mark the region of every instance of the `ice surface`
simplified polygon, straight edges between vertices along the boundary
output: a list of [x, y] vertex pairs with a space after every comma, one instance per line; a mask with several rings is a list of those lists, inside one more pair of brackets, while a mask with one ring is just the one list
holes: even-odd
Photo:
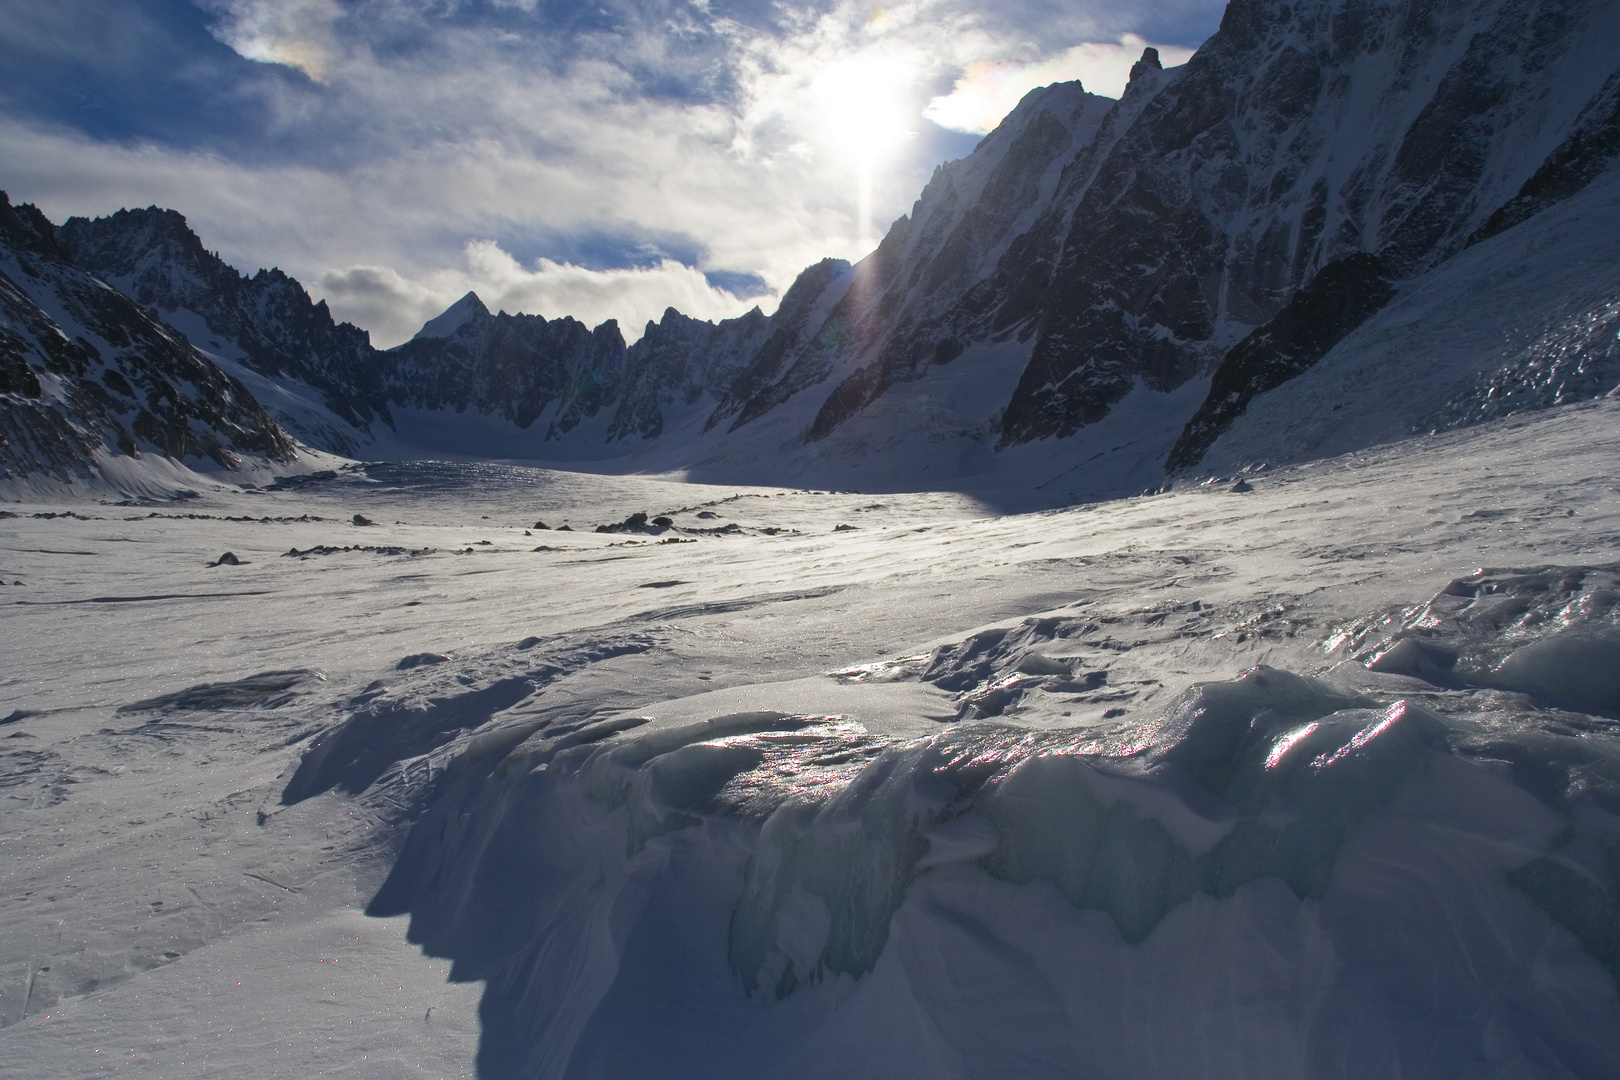
[[[763, 712], [640, 730], [569, 750], [535, 734], [496, 765], [487, 754], [417, 826], [371, 910], [413, 913], [412, 939], [456, 961], [459, 977], [487, 979], [485, 1068], [494, 1075], [611, 1075], [651, 1064], [618, 1047], [615, 1031], [667, 1032], [658, 1011], [680, 1001], [681, 1075], [759, 1075], [784, 1048], [803, 1056], [845, 1011], [946, 1007], [917, 1000], [934, 977], [1017, 997], [1094, 993], [1083, 973], [1028, 975], [1028, 935], [1098, 935], [1088, 911], [1108, 917], [1105, 951], [1147, 946], [1190, 919], [1218, 938], [1251, 933], [1258, 898], [1280, 924], [1310, 926], [1306, 941], [1268, 940], [1340, 1002], [1323, 1014], [1295, 1018], [1287, 1039], [1313, 1051], [1298, 1075], [1359, 1075], [1331, 1061], [1426, 1060], [1454, 1069], [1474, 1060], [1512, 1068], [1538, 1058], [1556, 1075], [1620, 1060], [1620, 1047], [1591, 1044], [1574, 1026], [1538, 1024], [1533, 1041], [1487, 1045], [1471, 1035], [1434, 1047], [1429, 1017], [1387, 1014], [1379, 995], [1425, 971], [1429, 953], [1418, 947], [1398, 963], [1377, 941], [1399, 930], [1408, 901], [1380, 894], [1369, 914], [1357, 894], [1385, 889], [1355, 864], [1369, 831], [1390, 828], [1418, 837], [1377, 849], [1449, 908], [1489, 891], [1498, 935], [1464, 946], [1470, 962], [1501, 969], [1506, 998], [1494, 1000], [1464, 971], [1433, 990], [1485, 1030], [1571, 1006], [1536, 973], [1537, 963], [1574, 965], [1568, 977], [1598, 995], [1578, 1010], [1593, 1023], [1612, 1024], [1619, 1005], [1613, 985], [1575, 972], [1615, 958], [1587, 916], [1592, 895], [1609, 905], [1607, 873], [1582, 861], [1616, 839], [1620, 820], [1576, 797], [1541, 809], [1524, 789], [1480, 763], [1479, 740], [1501, 720], [1462, 712], [1444, 717], [1403, 699], [1383, 707], [1322, 681], [1261, 667], [1234, 681], [1195, 686], [1162, 718], [1110, 728], [1036, 732], [1000, 725], [964, 725], [916, 742], [887, 741], [830, 720]], [[902, 987], [883, 986], [897, 925], [912, 934], [969, 928], [989, 956], [930, 956], [953, 973], [906, 970]], [[1198, 1023], [1221, 1029], [1259, 998], [1277, 1022], [1289, 1012], [1291, 985], [1262, 977], [1238, 996], [1204, 1002]], [[1005, 899], [989, 884], [1060, 895], [1070, 912], [1030, 928], [990, 930]], [[957, 1016], [958, 1031], [937, 1015], [911, 1051], [917, 1062], [951, 1057], [991, 1034]], [[1098, 1047], [1030, 1018], [1003, 1039], [1058, 1038], [1065, 1046], [1035, 1074], [1074, 1067]], [[1583, 955], [1533, 961], [1548, 918], [1596, 945]], [[1193, 976], [1184, 954], [1123, 961], [1155, 966], [1152, 982]], [[1132, 1033], [1113, 1032], [1105, 1047], [1165, 1036], [1155, 1018], [1137, 1018]], [[1620, 738], [1605, 732], [1587, 751], [1620, 761]], [[1241, 1068], [1268, 1072], [1280, 1062], [1252, 1046]], [[1371, 1023], [1375, 1051], [1349, 1045], [1357, 1025]], [[980, 879], [941, 895], [941, 873]], [[1455, 831], [1468, 818], [1466, 858], [1454, 855]], [[1560, 752], [1547, 746], [1534, 764], [1559, 769]], [[1529, 816], [1504, 829], [1502, 804]], [[1256, 975], [1234, 958], [1233, 981]], [[892, 1075], [893, 1062], [853, 1075]]]
[[1587, 712], [1620, 713], [1620, 630], [1610, 629], [1598, 632], [1565, 631], [1516, 649], [1490, 672], [1490, 684], [1509, 689], [1520, 690], [1552, 703]]
[[[1620, 593], [1620, 500], [1610, 483], [1620, 403], [1597, 402], [1318, 464], [1251, 474], [1247, 495], [1222, 484], [1015, 516], [965, 496], [716, 488], [468, 463], [377, 464], [147, 506], [65, 498], [6, 506], [0, 536], [1, 631], [0, 1015], [7, 1068], [23, 1075], [230, 1075], [741, 1076], [1610, 1076], [1620, 1067], [1613, 849], [1620, 840], [1620, 764], [1608, 656]], [[662, 533], [594, 533], [638, 513], [673, 521]], [[409, 943], [356, 910], [409, 915]], [[524, 538], [537, 517], [566, 531]], [[203, 568], [226, 549], [244, 565]]]

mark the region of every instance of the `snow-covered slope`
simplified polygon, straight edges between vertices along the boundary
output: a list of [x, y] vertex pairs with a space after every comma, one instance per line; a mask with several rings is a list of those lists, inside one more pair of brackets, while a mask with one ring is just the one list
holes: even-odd
[[1332, 455], [1425, 432], [1447, 429], [1518, 411], [1564, 404], [1620, 391], [1620, 172], [1610, 172], [1597, 183], [1540, 215], [1475, 246], [1432, 273], [1407, 283], [1389, 304], [1344, 339], [1303, 375], [1255, 398], [1210, 449], [1199, 468], [1209, 472], [1235, 472], [1263, 463], [1275, 464]]
[[[1111, 104], [1068, 82], [1033, 92], [969, 159], [942, 165], [916, 205], [857, 272], [836, 259], [806, 269], [769, 319], [757, 311], [716, 325], [669, 312], [628, 349], [612, 323], [590, 330], [571, 320], [490, 313], [475, 295], [465, 296], [404, 345], [385, 352], [372, 349], [354, 327], [339, 326], [279, 270], [244, 277], [209, 253], [177, 213], [151, 209], [67, 222], [60, 234], [83, 264], [158, 310], [198, 346], [272, 377], [316, 389], [327, 407], [357, 428], [352, 434], [298, 427], [300, 436], [325, 449], [348, 453], [464, 454], [576, 461], [635, 457], [640, 466], [667, 470], [742, 458], [756, 462], [762, 442], [771, 461], [865, 407], [893, 382], [914, 380], [963, 350], [929, 335], [967, 287], [987, 275], [1019, 232], [1030, 228], [1052, 196], [1064, 166], [1092, 137]], [[970, 432], [980, 441], [986, 416], [1010, 391], [998, 374], [994, 400], [969, 402], [912, 433], [926, 442]], [[822, 407], [826, 392], [881, 353], [884, 374], [857, 392], [845, 386], [838, 405]], [[769, 414], [771, 434], [726, 439]], [[998, 345], [996, 370], [1024, 362]]]
[[[1279, 313], [1322, 270], [1352, 257], [1374, 258], [1380, 275], [1397, 282], [1426, 274], [1478, 238], [1557, 202], [1607, 167], [1614, 148], [1615, 64], [1602, 43], [1620, 34], [1620, 13], [1609, 4], [1480, 2], [1464, 4], [1312, 2], [1288, 5], [1244, 1], [1230, 5], [1221, 28], [1183, 68], [1166, 73], [1143, 65], [1120, 101], [1064, 153], [1060, 182], [1030, 192], [1037, 214], [988, 267], [967, 275], [920, 337], [889, 297], [871, 306], [876, 328], [864, 336], [841, 331], [838, 358], [856, 367], [822, 403], [808, 435], [822, 438], [902, 378], [927, 377], [927, 360], [943, 361], [979, 341], [1030, 340], [1030, 359], [996, 423], [1000, 447], [1074, 435], [1141, 386], [1164, 393], [1212, 373], [1235, 343]], [[857, 273], [908, 280], [908, 267], [890, 268], [882, 248]], [[811, 357], [799, 382], [838, 363]], [[885, 249], [904, 247], [904, 222], [885, 242]], [[858, 320], [828, 321], [839, 332]]]
[[[1611, 172], [1620, 149], [1620, 72], [1606, 43], [1620, 38], [1620, 7], [1595, 0], [1304, 0], [1235, 0], [1216, 33], [1184, 67], [1166, 71], [1145, 54], [1118, 103], [1066, 82], [1034, 91], [966, 159], [941, 166], [913, 208], [856, 267], [829, 259], [805, 270], [769, 319], [757, 312], [716, 325], [669, 313], [628, 349], [616, 325], [488, 312], [476, 296], [465, 296], [403, 347], [380, 353], [273, 270], [246, 279], [208, 254], [175, 213], [150, 210], [67, 223], [61, 234], [90, 269], [185, 322], [194, 343], [313, 390], [358, 433], [302, 433], [332, 450], [553, 460], [724, 479], [848, 482], [858, 467], [893, 487], [1063, 474], [1082, 498], [1153, 487], [1155, 468], [1193, 468], [1254, 399], [1298, 376], [1397, 294], [1452, 295], [1446, 310], [1461, 325], [1490, 323], [1501, 307], [1466, 288], [1474, 246], [1563, 242], [1573, 235], [1539, 220]], [[1489, 410], [1453, 409], [1454, 418], [1602, 392], [1601, 381], [1561, 379], [1553, 395], [1498, 394]], [[1299, 429], [1351, 419], [1326, 420], [1314, 408], [1291, 421]], [[1528, 348], [1506, 365], [1542, 365], [1547, 357]]]
[[93, 481], [132, 492], [171, 493], [187, 477], [186, 460], [231, 473], [253, 465], [289, 464], [295, 457], [294, 445], [245, 388], [122, 294], [72, 264], [57, 243], [53, 226], [31, 204], [13, 207], [0, 192], [0, 451], [0, 477], [13, 497], [34, 485], [67, 487]]
[[933, 367], [953, 363], [974, 339], [956, 334], [963, 297], [998, 265], [1016, 239], [1034, 227], [1055, 194], [1066, 165], [1094, 139], [1113, 102], [1085, 92], [1077, 81], [1032, 91], [968, 158], [940, 166], [908, 217], [904, 215], [846, 281], [841, 278], [827, 286], [828, 308], [818, 321], [779, 355], [764, 354], [715, 417], [731, 419], [732, 431], [803, 392], [817, 409], [802, 437], [815, 442], [875, 401], [894, 383], [925, 378]]
[[957, 492], [871, 495], [688, 485], [472, 463], [372, 463], [255, 491], [209, 490], [178, 512], [54, 499], [10, 507], [0, 519], [0, 852], [0, 1042], [7, 1076], [484, 1077], [1125, 1077], [1610, 1076], [1620, 1070], [1620, 996], [1615, 971], [1620, 553], [1620, 493], [1607, 481], [1620, 448], [1620, 401], [1595, 401], [1527, 414], [1226, 484], [1036, 514], [999, 516]]
[[[388, 351], [374, 350], [363, 330], [333, 321], [324, 303], [313, 303], [297, 282], [275, 269], [244, 276], [209, 252], [178, 213], [153, 207], [95, 219], [71, 218], [58, 232], [75, 260], [153, 309], [197, 347], [285, 386], [288, 394], [318, 406], [313, 414], [303, 407], [275, 410], [302, 440], [328, 451], [350, 455], [462, 453], [528, 457], [595, 457], [621, 455], [661, 433], [667, 421], [677, 425], [696, 408], [707, 416], [765, 341], [767, 320], [759, 311], [717, 325], [669, 312], [630, 350], [612, 321], [591, 330], [572, 319], [492, 313], [471, 292], [423, 327], [413, 340]], [[575, 428], [607, 410], [608, 420], [588, 428], [590, 446]]]
[[[382, 378], [384, 367], [364, 330], [334, 322], [324, 302], [313, 303], [298, 282], [277, 269], [261, 270], [250, 278], [239, 273], [206, 248], [178, 212], [151, 207], [143, 210], [124, 210], [102, 219], [71, 218], [58, 229], [58, 237], [76, 263], [159, 314], [201, 349], [238, 359], [265, 376], [289, 379], [320, 390], [329, 408], [355, 430], [346, 439], [361, 443], [376, 418], [388, 419]], [[324, 444], [323, 449], [343, 452], [349, 447]]]

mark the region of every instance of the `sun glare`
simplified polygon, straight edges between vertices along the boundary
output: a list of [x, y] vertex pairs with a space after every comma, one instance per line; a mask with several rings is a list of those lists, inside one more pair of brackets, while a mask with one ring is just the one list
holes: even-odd
[[864, 251], [873, 245], [872, 212], [873, 177], [879, 167], [904, 140], [915, 134], [909, 123], [910, 88], [912, 83], [912, 65], [900, 57], [873, 52], [855, 55], [831, 65], [817, 82], [816, 91], [821, 106], [826, 140], [844, 154], [857, 175], [857, 244]]

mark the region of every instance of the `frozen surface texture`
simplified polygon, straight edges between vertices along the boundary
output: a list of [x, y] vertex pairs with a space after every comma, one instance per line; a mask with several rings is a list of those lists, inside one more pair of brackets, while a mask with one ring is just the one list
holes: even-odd
[[[1360, 1076], [1383, 1072], [1597, 1075], [1620, 1066], [1612, 925], [1620, 914], [1608, 854], [1620, 836], [1620, 743], [1613, 720], [1480, 699], [1439, 712], [1419, 703], [1433, 691], [1389, 700], [1262, 666], [1234, 680], [1192, 687], [1159, 719], [1054, 731], [972, 722], [917, 741], [886, 740], [833, 718], [757, 713], [619, 735], [588, 727], [553, 736], [543, 726], [503, 755], [488, 741], [468, 747], [371, 905], [373, 914], [412, 913], [412, 940], [455, 961], [455, 977], [487, 979], [481, 1070], [488, 1075], [815, 1075], [804, 1062], [836, 1061], [841, 1075], [964, 1075], [1070, 1075], [1104, 1060], [1108, 1075], [1174, 1075], [1219, 1059], [1221, 1075]], [[1543, 667], [1532, 676], [1555, 700], [1580, 692]], [[884, 1031], [885, 1056], [872, 1060], [868, 1024]], [[1122, 1011], [1118, 979], [1148, 1000]], [[1232, 950], [1216, 965], [1194, 940]], [[999, 999], [993, 1011], [970, 1007], [980, 992]], [[1232, 1032], [1232, 1046], [1186, 1030]], [[1040, 914], [1012, 921], [1007, 912], [1027, 905]], [[1514, 658], [1560, 639], [1521, 645]]]
[[624, 1077], [1610, 1075], [1619, 1064], [1616, 665], [1620, 500], [1611, 477], [1620, 404], [1599, 400], [1362, 453], [1118, 502], [1004, 515], [965, 496], [720, 488], [441, 461], [347, 466], [254, 489], [210, 486], [188, 500], [12, 502], [0, 518], [0, 800], [0, 1020], [5, 1061], [19, 1075]]
[[[177, 213], [152, 209], [64, 225], [0, 206], [0, 851], [0, 1063], [19, 1076], [682, 1077], [1600, 1077], [1620, 1074], [1620, 327], [1617, 5], [1582, 1], [1236, 2], [1215, 37], [1179, 70], [1143, 62], [1117, 104], [1063, 83], [1030, 94], [969, 158], [945, 165], [867, 260], [810, 266], [775, 310], [710, 325], [669, 311], [629, 346], [617, 325], [491, 312], [471, 293], [400, 348], [382, 353], [276, 270], [245, 278], [210, 254]], [[493, 461], [570, 461], [598, 476]]]

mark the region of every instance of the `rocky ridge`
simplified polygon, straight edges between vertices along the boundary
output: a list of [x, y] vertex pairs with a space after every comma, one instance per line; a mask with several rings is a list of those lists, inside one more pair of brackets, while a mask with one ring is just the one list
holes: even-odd
[[241, 468], [245, 454], [285, 464], [295, 457], [294, 444], [243, 386], [132, 300], [71, 263], [50, 222], [31, 204], [15, 206], [0, 192], [0, 480], [38, 474], [63, 482], [90, 478], [107, 460], [157, 454], [179, 461], [204, 458], [225, 469]]
[[696, 463], [775, 417], [767, 444], [791, 455], [829, 439], [905, 384], [927, 389], [955, 366], [1016, 361], [1022, 369], [1000, 400], [980, 400], [929, 439], [964, 432], [1001, 450], [1073, 436], [1102, 421], [1138, 390], [1165, 395], [1212, 379], [1210, 400], [1173, 418], [1189, 425], [1178, 443], [1156, 451], [1171, 469], [1192, 467], [1253, 400], [1306, 370], [1406, 284], [1441, 273], [1455, 256], [1568, 198], [1611, 168], [1620, 146], [1620, 71], [1598, 43], [1620, 33], [1620, 11], [1592, 0], [1478, 0], [1444, 5], [1427, 0], [1233, 0], [1218, 31], [1184, 67], [1164, 71], [1150, 49], [1118, 103], [1066, 82], [1032, 92], [968, 158], [940, 166], [914, 207], [856, 267], [831, 259], [806, 269], [769, 318], [758, 311], [714, 325], [669, 311], [629, 348], [613, 322], [591, 330], [571, 319], [491, 313], [471, 295], [400, 348], [378, 351], [275, 270], [245, 278], [210, 256], [173, 212], [147, 210], [67, 223], [61, 234], [88, 268], [167, 312], [193, 311], [265, 375], [297, 378], [322, 391], [330, 408], [362, 430], [400, 409], [477, 413], [534, 434], [533, 456], [589, 442], [603, 458], [663, 439], [671, 462]]
[[[335, 323], [325, 302], [312, 302], [300, 283], [278, 269], [260, 270], [251, 277], [239, 273], [204, 245], [179, 212], [154, 208], [121, 211], [102, 219], [69, 218], [57, 232], [74, 261], [191, 336], [197, 346], [241, 361], [266, 376], [296, 380], [321, 390], [329, 409], [362, 433], [379, 418], [387, 423], [386, 360], [372, 346], [367, 332], [348, 323]], [[176, 314], [193, 313], [207, 326], [202, 334]]]

